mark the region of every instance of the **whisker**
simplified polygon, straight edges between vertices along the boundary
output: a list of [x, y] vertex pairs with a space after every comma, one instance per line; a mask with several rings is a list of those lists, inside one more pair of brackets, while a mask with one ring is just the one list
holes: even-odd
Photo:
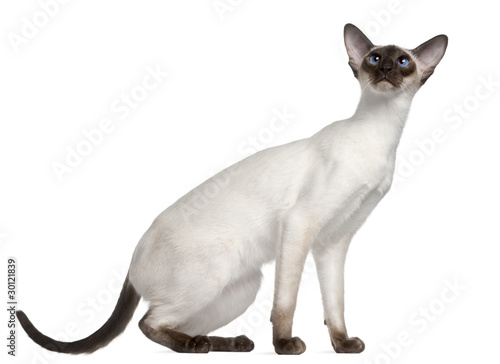
[[407, 90], [409, 92], [411, 92], [410, 88], [406, 85], [403, 83], [401, 83], [401, 86]]

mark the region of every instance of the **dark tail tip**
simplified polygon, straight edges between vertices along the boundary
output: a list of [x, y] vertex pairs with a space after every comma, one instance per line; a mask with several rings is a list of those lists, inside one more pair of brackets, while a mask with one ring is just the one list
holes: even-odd
[[19, 310], [15, 312], [21, 325], [29, 337], [38, 344], [43, 347], [49, 350], [59, 352], [64, 352], [62, 348], [57, 344], [58, 342], [44, 335], [36, 329], [27, 316], [24, 312]]
[[129, 282], [128, 277], [125, 281], [116, 306], [111, 316], [105, 324], [90, 336], [84, 339], [73, 342], [63, 342], [55, 340], [43, 334], [37, 329], [34, 326], [23, 311], [17, 311], [16, 314], [21, 325], [31, 339], [38, 344], [48, 350], [63, 353], [76, 354], [91, 353], [105, 346], [125, 330], [125, 328], [130, 321], [139, 302], [140, 296]]

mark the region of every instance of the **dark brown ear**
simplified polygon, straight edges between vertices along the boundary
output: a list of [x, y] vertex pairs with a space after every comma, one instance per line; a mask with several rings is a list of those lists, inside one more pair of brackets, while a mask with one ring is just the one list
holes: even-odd
[[447, 47], [448, 41], [448, 37], [445, 35], [438, 35], [417, 47], [411, 52], [418, 58], [418, 64], [422, 71], [422, 76], [421, 83], [424, 84], [429, 77], [433, 74], [435, 68], [440, 61], [444, 55]]
[[349, 58], [349, 64], [353, 71], [355, 77], [359, 76], [358, 75], [359, 68], [364, 57], [374, 46], [370, 40], [363, 34], [361, 30], [352, 24], [345, 24], [344, 31], [344, 40], [347, 51]]

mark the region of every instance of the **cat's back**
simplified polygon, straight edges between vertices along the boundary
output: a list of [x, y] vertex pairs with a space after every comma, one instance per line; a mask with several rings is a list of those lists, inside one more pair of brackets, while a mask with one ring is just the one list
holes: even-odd
[[[175, 266], [175, 262], [191, 257], [202, 260], [204, 256], [213, 256], [239, 265], [239, 256], [246, 256], [245, 265], [255, 267], [274, 258], [275, 246], [279, 240], [281, 217], [297, 203], [314, 166], [315, 148], [311, 147], [308, 138], [261, 151], [220, 172], [183, 196], [159, 215], [140, 241], [134, 254], [133, 266], [148, 270], [156, 265]], [[249, 247], [255, 252], [255, 256], [248, 252]]]

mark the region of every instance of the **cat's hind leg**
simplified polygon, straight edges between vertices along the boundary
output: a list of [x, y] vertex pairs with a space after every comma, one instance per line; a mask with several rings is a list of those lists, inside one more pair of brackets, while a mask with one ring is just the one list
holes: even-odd
[[208, 353], [211, 348], [211, 343], [207, 336], [198, 335], [193, 337], [171, 328], [166, 325], [154, 326], [148, 323], [149, 311], [141, 320], [139, 323], [139, 327], [146, 337], [155, 342], [177, 352], [184, 353]]
[[213, 336], [208, 337], [211, 343], [211, 347], [210, 351], [233, 352], [251, 352], [254, 348], [254, 342], [244, 335], [232, 338], [231, 336], [230, 338]]
[[[208, 305], [196, 313], [178, 329], [190, 334], [207, 333], [226, 325], [244, 313], [246, 310], [254, 301], [261, 283], [262, 275], [261, 271], [254, 271], [247, 274], [225, 287], [221, 294]], [[232, 338], [226, 338], [214, 336], [209, 336], [212, 345], [210, 351], [243, 352], [248, 352], [253, 350], [254, 344], [250, 339], [245, 336], [240, 336]]]
[[[254, 300], [260, 286], [262, 275], [259, 270], [246, 275], [227, 285], [218, 296], [207, 305], [189, 316], [181, 319], [174, 314], [170, 307], [160, 306], [151, 307], [139, 324], [142, 331], [148, 338], [157, 343], [178, 352], [189, 353], [205, 353], [212, 351], [245, 352], [253, 350], [255, 344], [245, 336], [240, 336], [232, 338], [226, 338], [215, 336], [205, 336], [210, 332], [227, 324], [242, 314]], [[191, 305], [196, 306], [195, 301]], [[185, 312], [187, 310], [179, 310]]]
[[244, 335], [232, 338], [228, 338], [212, 336], [208, 337], [203, 335], [190, 336], [180, 331], [170, 328], [166, 325], [155, 327], [147, 323], [148, 314], [147, 313], [139, 323], [140, 329], [149, 339], [174, 351], [181, 353], [207, 353], [211, 351], [240, 352], [247, 352], [252, 351], [254, 347], [254, 343]]

